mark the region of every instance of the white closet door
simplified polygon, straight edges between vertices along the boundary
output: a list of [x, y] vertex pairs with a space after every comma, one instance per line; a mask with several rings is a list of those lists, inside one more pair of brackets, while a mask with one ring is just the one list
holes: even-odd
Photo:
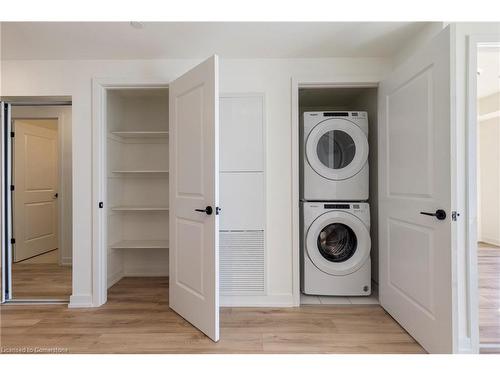
[[[379, 284], [381, 305], [430, 353], [450, 353], [454, 349], [452, 258], [453, 251], [452, 190], [456, 185], [452, 174], [453, 158], [452, 146], [455, 124], [452, 117], [451, 42], [450, 28], [446, 28], [427, 46], [395, 70], [380, 86], [379, 93], [379, 247], [380, 271]], [[438, 210], [445, 211], [446, 217], [441, 216]]]
[[14, 196], [14, 235], [16, 239], [14, 250], [14, 262], [18, 262], [54, 249], [58, 248], [58, 206], [57, 201], [58, 179], [58, 170], [57, 131], [30, 123], [22, 120], [15, 120], [14, 157], [14, 183], [15, 187]]
[[213, 56], [171, 83], [169, 90], [170, 164], [170, 271], [169, 300], [170, 307], [213, 340], [219, 341], [219, 259], [218, 238], [219, 234], [217, 209], [218, 203], [219, 154], [218, 143], [219, 111], [218, 74], [218, 57]]

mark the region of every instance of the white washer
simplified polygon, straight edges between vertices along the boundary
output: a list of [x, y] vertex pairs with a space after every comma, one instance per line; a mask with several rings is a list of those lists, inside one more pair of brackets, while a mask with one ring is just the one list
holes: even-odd
[[368, 136], [368, 117], [366, 112], [360, 111], [332, 111], [328, 112], [303, 112], [303, 139], [302, 148], [303, 168], [301, 182], [301, 199], [305, 200], [334, 201], [358, 201], [367, 200], [369, 195]]
[[301, 202], [302, 231], [301, 248], [301, 290], [304, 294], [328, 296], [359, 296], [371, 294], [371, 260], [370, 256], [371, 244], [369, 228], [370, 224], [370, 212], [368, 203], [336, 202]]

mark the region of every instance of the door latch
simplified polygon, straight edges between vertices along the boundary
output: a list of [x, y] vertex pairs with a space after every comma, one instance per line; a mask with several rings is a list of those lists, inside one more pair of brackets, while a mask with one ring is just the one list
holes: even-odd
[[460, 215], [461, 214], [456, 211], [452, 211], [451, 218], [452, 216], [452, 221], [457, 221], [457, 220]]
[[98, 203], [98, 207], [101, 208], [103, 208], [103, 202], [102, 201]]
[[219, 215], [222, 210], [220, 207], [216, 207], [216, 212], [215, 210], [216, 215]]

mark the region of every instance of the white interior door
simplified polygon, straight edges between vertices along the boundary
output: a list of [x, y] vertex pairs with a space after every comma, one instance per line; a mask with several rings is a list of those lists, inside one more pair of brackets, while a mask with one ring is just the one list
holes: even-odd
[[169, 304], [171, 308], [215, 341], [219, 341], [219, 271], [218, 238], [219, 234], [217, 209], [218, 203], [218, 187], [219, 165], [218, 132], [219, 124], [218, 61], [217, 56], [213, 56], [171, 83], [169, 89], [169, 97], [170, 196]]
[[49, 124], [52, 120], [41, 120], [40, 124], [27, 120], [15, 120], [14, 125], [15, 136], [14, 141], [14, 155], [13, 164], [14, 184], [15, 188], [13, 209], [14, 237], [16, 241], [14, 248], [14, 262], [18, 262], [54, 249], [58, 248], [58, 214], [57, 201], [58, 179], [58, 145], [57, 128], [53, 129], [54, 125]]
[[[452, 209], [454, 205], [452, 199], [452, 151], [451, 142], [455, 125], [451, 116], [452, 106], [450, 31], [448, 27], [405, 63], [394, 71], [379, 87], [379, 207], [380, 269], [379, 284], [381, 305], [430, 353], [445, 353], [453, 351], [452, 307]], [[442, 209], [446, 214], [446, 218], [425, 215], [421, 212], [433, 214]]]

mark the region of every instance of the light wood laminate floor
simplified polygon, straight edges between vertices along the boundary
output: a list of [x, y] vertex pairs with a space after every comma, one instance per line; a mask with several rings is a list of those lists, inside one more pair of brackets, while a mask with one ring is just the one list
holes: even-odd
[[168, 308], [168, 278], [124, 278], [109, 290], [108, 303], [97, 309], [69, 309], [63, 305], [39, 306], [4, 305], [0, 307], [1, 328], [0, 345], [4, 348], [35, 347], [46, 348], [61, 348], [70, 353], [424, 353], [423, 349], [378, 305], [342, 306], [303, 306], [295, 308], [221, 308], [221, 340], [217, 343], [213, 342]]
[[69, 300], [72, 288], [72, 270], [70, 266], [63, 266], [53, 263], [35, 263], [22, 262], [18, 263], [14, 263], [12, 267], [12, 281], [13, 297], [17, 299], [62, 299]]
[[[480, 331], [480, 342], [487, 344], [500, 344], [500, 247], [495, 246], [479, 242], [478, 251], [479, 292], [479, 309]], [[500, 348], [496, 351], [500, 353]]]

